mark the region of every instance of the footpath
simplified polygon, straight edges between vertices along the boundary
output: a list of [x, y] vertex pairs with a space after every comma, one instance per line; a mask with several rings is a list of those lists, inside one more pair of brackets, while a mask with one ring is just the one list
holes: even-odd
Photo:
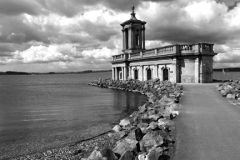
[[174, 160], [240, 160], [240, 106], [236, 105], [230, 104], [228, 100], [220, 95], [216, 89], [217, 84], [211, 83], [213, 84], [183, 84], [184, 95], [182, 96], [181, 103], [180, 115], [176, 118], [177, 134], [177, 139], [176, 150]]

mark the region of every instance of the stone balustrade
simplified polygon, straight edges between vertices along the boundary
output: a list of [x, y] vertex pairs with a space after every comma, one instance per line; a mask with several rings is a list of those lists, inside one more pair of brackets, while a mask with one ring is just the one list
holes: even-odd
[[190, 54], [212, 53], [214, 53], [213, 46], [213, 44], [203, 43], [198, 43], [196, 44], [179, 44], [161, 47], [151, 49], [147, 50], [139, 51], [131, 53], [125, 53], [118, 55], [113, 56], [113, 61], [130, 61], [136, 59], [153, 57], [173, 55]]

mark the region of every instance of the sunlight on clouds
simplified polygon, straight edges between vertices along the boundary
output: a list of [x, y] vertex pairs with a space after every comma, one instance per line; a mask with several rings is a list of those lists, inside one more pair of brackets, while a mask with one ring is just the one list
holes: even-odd
[[16, 51], [15, 54], [21, 57], [22, 57], [24, 63], [34, 63], [34, 62], [38, 63], [42, 63], [46, 62], [46, 63], [50, 62], [61, 61], [71, 61], [74, 57], [76, 54], [76, 49], [74, 48], [70, 45], [61, 46], [53, 45], [48, 46], [43, 46], [39, 45], [41, 46], [33, 46], [26, 50], [22, 52]]
[[227, 12], [227, 6], [226, 6], [223, 4], [216, 3], [216, 1], [210, 0], [205, 0], [201, 1], [195, 1], [191, 2], [188, 6], [186, 6], [185, 10], [190, 18], [194, 21], [206, 21], [208, 22], [212, 20], [210, 19], [217, 18], [217, 16], [218, 16]]
[[116, 49], [112, 50], [111, 50], [105, 47], [104, 47], [100, 49], [87, 50], [83, 51], [82, 54], [85, 58], [94, 58], [99, 60], [100, 59], [110, 59], [112, 56], [113, 55], [117, 54], [118, 52]]
[[229, 24], [229, 26], [237, 29], [240, 29], [240, 2], [236, 7], [228, 12], [225, 17], [225, 22], [226, 20]]

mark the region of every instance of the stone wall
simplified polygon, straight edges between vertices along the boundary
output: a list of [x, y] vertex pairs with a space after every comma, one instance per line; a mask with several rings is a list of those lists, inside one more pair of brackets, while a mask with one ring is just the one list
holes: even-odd
[[180, 65], [181, 63], [181, 83], [195, 83], [195, 59], [182, 59]]
[[200, 71], [201, 78], [202, 78], [201, 82], [204, 83], [208, 83], [212, 82], [213, 70], [213, 58], [208, 56], [204, 56], [203, 58], [202, 56], [202, 63]]

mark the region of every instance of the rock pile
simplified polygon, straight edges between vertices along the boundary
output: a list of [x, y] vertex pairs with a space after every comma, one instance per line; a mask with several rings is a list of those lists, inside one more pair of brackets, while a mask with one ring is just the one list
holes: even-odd
[[218, 84], [217, 87], [217, 89], [222, 96], [227, 98], [230, 99], [236, 99], [240, 100], [240, 81], [236, 80], [232, 81], [230, 81]]
[[146, 94], [148, 98], [148, 102], [138, 108], [138, 111], [133, 112], [130, 116], [121, 120], [119, 124], [113, 127], [113, 132], [108, 136], [114, 135], [118, 135], [119, 139], [116, 143], [115, 148], [106, 148], [102, 150], [94, 150], [86, 160], [160, 160], [166, 160], [170, 159], [171, 151], [173, 150], [175, 141], [174, 133], [175, 131], [175, 123], [171, 120], [179, 114], [179, 100], [181, 96], [182, 91], [182, 87], [167, 81], [162, 82], [158, 79], [143, 82], [136, 80], [119, 81], [108, 79], [100, 79], [89, 84], [92, 85], [107, 88], [111, 88], [135, 92], [139, 92], [143, 94]]

